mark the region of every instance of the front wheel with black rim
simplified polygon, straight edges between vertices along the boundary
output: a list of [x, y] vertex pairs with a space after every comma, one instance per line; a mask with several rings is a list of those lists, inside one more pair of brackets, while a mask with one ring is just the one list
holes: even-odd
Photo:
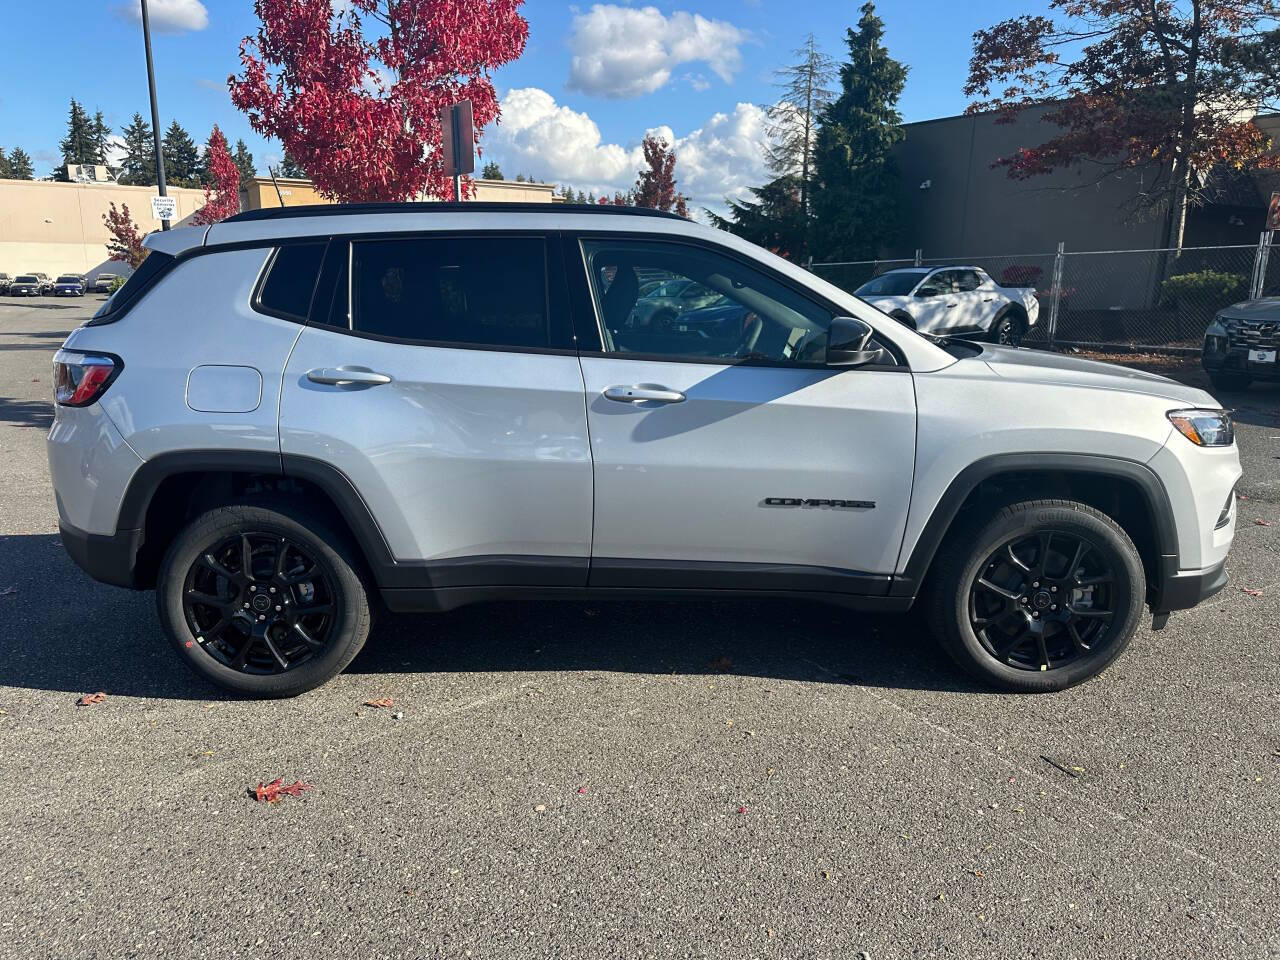
[[996, 318], [989, 333], [989, 338], [992, 343], [1001, 345], [1014, 346], [1020, 345], [1022, 337], [1022, 328], [1019, 319], [1011, 310]]
[[1126, 649], [1140, 621], [1146, 588], [1142, 561], [1131, 539], [1114, 520], [1090, 506], [1069, 500], [1024, 501], [1003, 508], [985, 522], [971, 522], [948, 538], [935, 561], [928, 611], [931, 624], [943, 647], [960, 666], [987, 684], [1016, 693], [1058, 691], [1096, 676]]
[[354, 548], [324, 521], [286, 503], [241, 503], [213, 509], [193, 519], [169, 546], [158, 574], [157, 603], [161, 625], [181, 656], [196, 673], [231, 691], [259, 697], [294, 696], [323, 684], [347, 666], [363, 646], [370, 629], [371, 613]]

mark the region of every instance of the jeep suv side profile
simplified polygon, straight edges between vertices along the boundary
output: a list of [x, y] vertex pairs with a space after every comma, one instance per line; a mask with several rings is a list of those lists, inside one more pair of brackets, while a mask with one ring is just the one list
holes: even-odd
[[[156, 593], [160, 623], [181, 658], [207, 679], [252, 696], [287, 696], [315, 687], [345, 668], [367, 640], [374, 606], [427, 613], [487, 599], [534, 593], [685, 597], [777, 596], [831, 601], [853, 610], [904, 611], [921, 602], [942, 645], [961, 666], [991, 685], [1014, 691], [1054, 691], [1094, 676], [1123, 651], [1148, 606], [1156, 624], [1222, 589], [1236, 518], [1234, 490], [1241, 473], [1230, 416], [1206, 393], [1158, 376], [1048, 353], [927, 338], [808, 272], [738, 238], [670, 215], [621, 208], [437, 203], [254, 210], [210, 226], [151, 234], [147, 260], [55, 356], [56, 416], [47, 441], [64, 545], [95, 579]], [[706, 291], [705, 304], [668, 317], [640, 302], [663, 284]]]

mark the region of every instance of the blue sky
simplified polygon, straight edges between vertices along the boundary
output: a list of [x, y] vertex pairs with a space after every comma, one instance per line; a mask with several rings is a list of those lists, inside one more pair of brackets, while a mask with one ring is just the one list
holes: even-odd
[[[576, 4], [532, 0], [523, 8], [531, 29], [525, 56], [494, 74], [495, 85], [504, 99], [504, 123], [487, 137], [488, 155], [498, 160], [509, 178], [520, 172], [593, 190], [621, 188], [634, 179], [635, 146], [647, 130], [658, 129], [676, 144], [683, 189], [708, 206], [764, 178], [758, 148], [764, 132], [759, 107], [776, 98], [773, 73], [810, 31], [837, 60], [844, 56], [844, 30], [858, 19], [857, 4], [818, 0], [681, 0], [646, 3]], [[49, 173], [65, 128], [68, 100], [75, 96], [119, 131], [135, 112], [148, 113], [141, 31], [132, 3], [74, 1], [57, 5], [57, 23], [46, 6], [28, 2], [7, 4], [0, 61], [0, 146], [21, 146], [36, 159], [37, 175]], [[200, 143], [216, 121], [232, 141], [244, 137], [260, 167], [279, 156], [279, 146], [262, 140], [228, 101], [224, 79], [237, 68], [238, 43], [257, 26], [250, 0], [150, 0], [153, 20], [153, 37], [162, 127], [176, 117]], [[911, 68], [900, 110], [908, 121], [960, 113], [973, 31], [1009, 16], [1040, 9], [1043, 4], [1002, 0], [970, 5], [934, 0], [886, 0], [877, 6], [891, 53]]]

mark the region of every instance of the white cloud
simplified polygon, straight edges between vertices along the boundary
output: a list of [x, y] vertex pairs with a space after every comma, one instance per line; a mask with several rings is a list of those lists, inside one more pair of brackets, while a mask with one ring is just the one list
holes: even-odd
[[[150, 26], [154, 31], [173, 33], [204, 30], [208, 24], [208, 12], [201, 0], [149, 0], [148, 7]], [[140, 3], [124, 3], [115, 7], [116, 12], [121, 16], [136, 22], [141, 22]]]
[[673, 68], [683, 63], [703, 62], [726, 83], [741, 66], [740, 45], [748, 39], [747, 32], [726, 21], [709, 19], [701, 15], [677, 10], [667, 17], [653, 5], [637, 9], [609, 4], [595, 4], [589, 12], [576, 15], [568, 42], [572, 53], [568, 88], [597, 96], [613, 98], [636, 97], [656, 91], [670, 80]]
[[106, 161], [108, 166], [114, 168], [121, 167], [128, 152], [123, 137], [117, 134], [112, 134], [107, 137]]
[[[485, 159], [496, 159], [508, 174], [528, 173], [539, 179], [599, 194], [627, 190], [633, 187], [644, 156], [638, 139], [627, 146], [604, 142], [598, 126], [588, 114], [557, 103], [550, 94], [536, 87], [510, 90], [501, 101], [502, 119], [484, 136]], [[668, 126], [644, 131], [664, 138], [677, 152], [677, 189], [689, 198], [691, 208], [722, 210], [724, 197], [741, 197], [749, 187], [765, 183], [769, 176], [765, 164], [765, 111], [757, 105], [741, 102], [729, 113], [716, 113], [700, 127], [680, 137]]]

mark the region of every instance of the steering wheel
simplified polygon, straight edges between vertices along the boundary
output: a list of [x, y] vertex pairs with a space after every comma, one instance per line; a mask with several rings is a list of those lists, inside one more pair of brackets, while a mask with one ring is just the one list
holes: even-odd
[[763, 324], [761, 318], [753, 312], [745, 314], [743, 321], [743, 329], [733, 354], [734, 356], [743, 357], [752, 354], [763, 331]]

